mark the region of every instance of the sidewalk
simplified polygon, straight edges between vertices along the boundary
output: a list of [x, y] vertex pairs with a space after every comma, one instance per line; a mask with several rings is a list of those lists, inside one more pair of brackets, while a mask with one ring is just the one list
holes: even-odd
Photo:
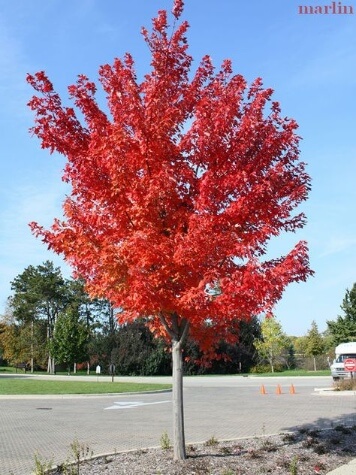
[[327, 475], [355, 475], [356, 473], [356, 459], [354, 459], [346, 465], [344, 465], [328, 473]]

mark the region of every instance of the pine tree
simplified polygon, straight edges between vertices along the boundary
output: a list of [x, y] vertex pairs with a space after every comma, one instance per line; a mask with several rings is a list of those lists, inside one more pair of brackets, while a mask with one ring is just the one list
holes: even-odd
[[342, 316], [338, 316], [336, 321], [327, 321], [327, 324], [329, 332], [332, 337], [333, 342], [335, 346], [343, 342], [356, 341], [356, 283], [354, 283], [351, 290], [346, 289], [346, 293], [342, 303], [341, 308], [345, 314]]
[[316, 322], [312, 321], [311, 327], [306, 336], [306, 341], [305, 354], [313, 357], [314, 372], [317, 370], [316, 365], [316, 356], [321, 355], [325, 348], [325, 346], [323, 338], [319, 332]]

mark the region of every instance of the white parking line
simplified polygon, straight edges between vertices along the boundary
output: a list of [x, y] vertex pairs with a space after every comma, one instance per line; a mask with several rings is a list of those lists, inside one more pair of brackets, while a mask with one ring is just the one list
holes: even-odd
[[169, 400], [163, 400], [165, 401], [151, 402], [147, 403], [140, 401], [130, 402], [132, 401], [126, 401], [114, 402], [114, 405], [103, 409], [106, 410], [127, 409], [148, 405], [152, 405], [166, 403], [172, 402]]

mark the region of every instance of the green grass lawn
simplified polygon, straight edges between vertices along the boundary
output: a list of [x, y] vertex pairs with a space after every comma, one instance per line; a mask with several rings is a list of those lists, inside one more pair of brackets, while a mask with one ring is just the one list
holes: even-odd
[[331, 373], [329, 369], [327, 370], [314, 371], [300, 370], [286, 370], [281, 372], [277, 372], [271, 373], [273, 372], [265, 373], [256, 373], [250, 374], [250, 376], [273, 377], [279, 376], [283, 377], [300, 376], [331, 376]]
[[[21, 377], [16, 378], [16, 373], [14, 368], [6, 367], [0, 367], [0, 373], [7, 374], [11, 373], [15, 377], [8, 377], [0, 378], [0, 395], [35, 395], [92, 394], [124, 393], [129, 392], [138, 392], [171, 389], [171, 385], [167, 384], [132, 383], [120, 382], [105, 382], [100, 380], [91, 382], [85, 381], [64, 381], [29, 379]], [[289, 377], [298, 376], [330, 376], [330, 370], [317, 371], [293, 370], [280, 372], [245, 375], [258, 377], [279, 376]], [[23, 370], [18, 369], [18, 374], [24, 374]], [[241, 375], [230, 375], [236, 377]], [[83, 376], [87, 375], [83, 371]]]
[[36, 395], [91, 394], [123, 393], [130, 392], [138, 392], [170, 389], [172, 385], [164, 384], [127, 383], [113, 382], [101, 382], [100, 379], [96, 382], [74, 381], [33, 380], [25, 378], [0, 378], [0, 395]]
[[185, 376], [186, 378], [193, 377], [283, 377], [304, 376], [308, 376], [312, 377], [319, 376], [331, 376], [330, 370], [311, 371], [305, 370], [287, 370], [278, 372], [271, 373], [273, 372], [263, 373], [246, 373], [224, 374], [203, 374], [194, 376], [190, 375]]

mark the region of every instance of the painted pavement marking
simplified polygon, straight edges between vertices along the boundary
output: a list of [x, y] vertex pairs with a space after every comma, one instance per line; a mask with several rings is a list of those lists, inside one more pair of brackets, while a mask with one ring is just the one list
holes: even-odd
[[103, 409], [106, 410], [127, 409], [143, 406], [159, 404], [172, 402], [169, 400], [163, 400], [165, 401], [151, 402], [134, 401], [136, 402], [128, 401], [126, 401], [114, 402], [114, 405]]

